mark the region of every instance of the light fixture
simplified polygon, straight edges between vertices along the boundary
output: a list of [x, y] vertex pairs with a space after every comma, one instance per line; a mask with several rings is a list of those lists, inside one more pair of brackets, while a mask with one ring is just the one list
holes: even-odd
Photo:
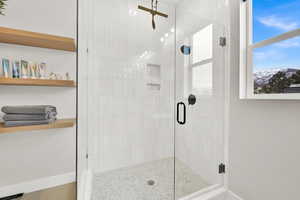
[[168, 33], [165, 33], [165, 34], [166, 39], [169, 35]]
[[164, 42], [164, 38], [163, 37], [159, 39], [161, 40], [159, 41]]
[[175, 28], [171, 28], [170, 32], [171, 30], [171, 33], [174, 33], [175, 32]]

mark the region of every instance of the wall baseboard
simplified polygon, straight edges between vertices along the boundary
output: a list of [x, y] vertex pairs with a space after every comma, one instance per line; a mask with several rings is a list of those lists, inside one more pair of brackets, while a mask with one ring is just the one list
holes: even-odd
[[191, 198], [189, 199], [192, 200], [243, 200], [243, 199], [231, 191], [230, 191], [223, 187], [222, 187], [203, 194], [197, 197]]
[[76, 176], [75, 172], [70, 172], [72, 173], [68, 173], [55, 176], [48, 177], [31, 181], [27, 182], [20, 183], [15, 185], [11, 185], [3, 187], [0, 188], [0, 198], [20, 193], [29, 193], [38, 191], [66, 184], [71, 183], [76, 181]]

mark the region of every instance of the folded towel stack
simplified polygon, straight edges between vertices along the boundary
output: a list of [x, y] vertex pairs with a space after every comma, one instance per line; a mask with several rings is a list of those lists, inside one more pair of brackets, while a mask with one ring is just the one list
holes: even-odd
[[35, 125], [48, 124], [53, 122], [56, 120], [57, 110], [56, 112], [56, 107], [48, 105], [42, 105], [38, 106], [8, 106], [2, 107], [2, 112], [6, 114], [4, 116], [3, 118], [5, 127], [23, 126], [30, 125]]

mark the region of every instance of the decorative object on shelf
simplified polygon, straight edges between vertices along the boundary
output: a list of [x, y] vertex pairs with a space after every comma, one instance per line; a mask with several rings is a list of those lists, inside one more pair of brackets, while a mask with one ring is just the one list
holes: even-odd
[[41, 77], [40, 64], [35, 64], [36, 68], [35, 69], [35, 74], [37, 79], [43, 79]]
[[24, 60], [16, 60], [12, 61], [6, 58], [2, 58], [2, 67], [0, 67], [0, 85], [4, 85], [27, 86], [42, 86], [65, 87], [76, 87], [75, 82], [71, 78], [69, 72], [62, 74], [51, 72], [49, 75], [47, 72], [47, 64], [44, 62], [40, 63], [36, 62], [31, 62]]
[[49, 79], [52, 80], [63, 80], [63, 76], [61, 74], [57, 73], [55, 73], [51, 72], [49, 76]]
[[29, 75], [30, 73], [29, 77], [32, 79], [36, 79], [36, 64], [30, 63], [29, 66]]
[[55, 73], [51, 72], [49, 75], [49, 79], [52, 80], [56, 80], [57, 78]]
[[3, 76], [7, 78], [10, 76], [10, 72], [9, 74], [10, 70], [10, 61], [7, 59], [3, 58], [2, 61], [3, 72]]
[[56, 80], [63, 80], [63, 76], [57, 73], [56, 76]]
[[6, 4], [5, 2], [8, 0], [0, 0], [0, 15], [4, 15], [4, 12], [3, 12], [5, 8]]
[[2, 74], [0, 74], [0, 77], [11, 78], [15, 78], [15, 79], [19, 78], [24, 79], [47, 79], [46, 68], [46, 64], [47, 63], [43, 62], [39, 64], [35, 62], [29, 62], [24, 60], [20, 60], [10, 61], [9, 59], [3, 58], [2, 61]]
[[71, 78], [68, 72], [66, 74], [66, 80], [71, 80]]
[[38, 65], [39, 77], [41, 79], [45, 79], [46, 77], [46, 63], [40, 63], [42, 64]]
[[21, 60], [21, 78], [25, 79], [28, 78], [29, 72], [28, 66], [28, 62], [24, 60]]
[[20, 62], [18, 61], [14, 61], [13, 64], [12, 73], [12, 77], [15, 78], [20, 78]]

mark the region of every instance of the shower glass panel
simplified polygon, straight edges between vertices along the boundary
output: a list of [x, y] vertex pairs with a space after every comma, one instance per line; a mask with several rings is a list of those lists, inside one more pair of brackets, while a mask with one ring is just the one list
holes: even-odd
[[[176, 9], [176, 87], [176, 101], [185, 104], [186, 108], [185, 114], [183, 109], [179, 110], [179, 115], [186, 114], [186, 122], [184, 125], [177, 123], [175, 131], [175, 195], [176, 199], [191, 199], [199, 195], [203, 189], [218, 187], [223, 183], [223, 175], [219, 174], [219, 166], [223, 161], [224, 149], [223, 144], [225, 109], [225, 58], [224, 60], [225, 47], [221, 45], [220, 38], [224, 37], [225, 11], [226, 1], [214, 0], [207, 1], [199, 0], [183, 0], [178, 2]], [[184, 54], [178, 50], [184, 45], [190, 47], [190, 54]], [[193, 100], [196, 96], [196, 102]]]
[[89, 121], [92, 125], [89, 130], [89, 168], [93, 171], [92, 192], [92, 200], [157, 200], [161, 199], [168, 200], [174, 200], [174, 110], [175, 38], [175, 6], [160, 2], [158, 4], [158, 11], [168, 14], [168, 18], [154, 16], [156, 31], [153, 30], [151, 13], [138, 9], [138, 4], [151, 9], [151, 1], [121, 0], [111, 0], [99, 1], [95, 0], [92, 5], [93, 19], [89, 52], [90, 56], [89, 75]]
[[[205, 189], [215, 187], [223, 183], [223, 178], [217, 170], [223, 159], [224, 99], [224, 50], [219, 44], [219, 38], [224, 35], [222, 14], [225, 0], [163, 0], [157, 2], [157, 11], [160, 15], [156, 14], [156, 1], [146, 0], [89, 0], [90, 4], [87, 15], [88, 26], [87, 91], [87, 150], [86, 186], [85, 200], [187, 200], [198, 195]], [[140, 5], [144, 9], [138, 9]]]

